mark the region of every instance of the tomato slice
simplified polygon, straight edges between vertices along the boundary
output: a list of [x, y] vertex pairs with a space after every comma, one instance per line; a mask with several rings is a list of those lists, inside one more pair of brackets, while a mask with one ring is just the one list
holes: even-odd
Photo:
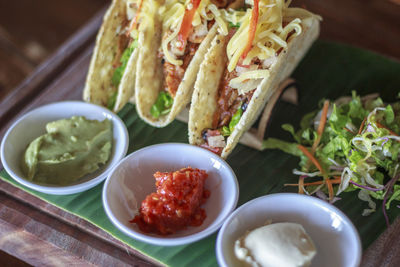
[[198, 7], [199, 7], [201, 0], [191, 0], [189, 5], [191, 5], [191, 9], [186, 9], [185, 12], [181, 25], [180, 30], [177, 37], [179, 42], [178, 43], [178, 49], [183, 50], [185, 46], [187, 38], [188, 38], [192, 25], [193, 18]]
[[223, 148], [219, 147], [217, 148], [209, 146], [207, 143], [203, 143], [205, 144], [200, 144], [199, 146], [210, 151], [214, 153], [214, 154], [221, 155]]
[[248, 38], [247, 43], [241, 57], [243, 61], [247, 56], [252, 47], [252, 44], [254, 39], [257, 25], [259, 14], [259, 0], [254, 0], [254, 7], [253, 7], [251, 19], [249, 27], [249, 34]]
[[139, 4], [137, 12], [135, 15], [135, 16], [132, 21], [130, 28], [126, 33], [127, 36], [129, 36], [132, 30], [136, 29], [137, 25], [137, 21], [142, 7], [143, 1], [144, 0], [138, 0], [140, 1]]
[[238, 66], [245, 68], [250, 68], [250, 65], [246, 65], [241, 63], [242, 62], [238, 62], [237, 65]]

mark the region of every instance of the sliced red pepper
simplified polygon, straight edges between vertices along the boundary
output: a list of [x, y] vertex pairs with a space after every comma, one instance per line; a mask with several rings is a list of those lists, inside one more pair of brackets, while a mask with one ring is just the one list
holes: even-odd
[[214, 154], [221, 155], [223, 148], [219, 147], [212, 147], [210, 146], [206, 143], [199, 145], [201, 147], [210, 151], [214, 153]]
[[376, 124], [378, 127], [379, 128], [383, 128], [389, 131], [391, 135], [398, 136], [400, 136], [392, 130], [382, 124], [378, 122], [376, 122]]
[[305, 176], [301, 176], [299, 177], [298, 192], [300, 194], [304, 194], [304, 182]]
[[126, 33], [127, 36], [129, 36], [132, 30], [136, 29], [137, 25], [138, 18], [142, 7], [143, 1], [144, 0], [138, 0], [140, 1], [139, 4], [137, 11], [134, 18], [133, 17], [132, 23], [130, 28]]
[[254, 0], [254, 6], [252, 12], [251, 19], [249, 27], [249, 34], [248, 38], [247, 43], [241, 57], [243, 61], [247, 56], [252, 47], [253, 39], [254, 41], [257, 26], [259, 14], [259, 0]]
[[358, 134], [359, 136], [361, 134], [363, 129], [365, 125], [365, 123], [367, 119], [367, 117], [365, 117], [362, 122], [359, 129]]
[[238, 66], [245, 68], [250, 68], [250, 65], [245, 65], [240, 62], [238, 62], [237, 65]]
[[190, 5], [193, 7], [190, 9], [186, 9], [185, 12], [181, 25], [180, 30], [177, 37], [179, 42], [178, 43], [178, 49], [183, 50], [185, 46], [187, 38], [188, 38], [190, 31], [192, 27], [192, 22], [196, 11], [200, 4], [201, 0], [191, 0]]
[[314, 156], [307, 148], [302, 145], [299, 144], [297, 147], [301, 150], [306, 157], [314, 164], [321, 173], [322, 174], [324, 174], [325, 173], [321, 165], [317, 159]]

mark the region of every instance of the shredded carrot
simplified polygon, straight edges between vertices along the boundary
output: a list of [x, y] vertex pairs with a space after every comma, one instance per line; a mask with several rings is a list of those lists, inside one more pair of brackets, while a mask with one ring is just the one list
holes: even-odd
[[329, 196], [329, 200], [333, 200], [334, 194], [333, 187], [331, 181], [328, 179], [325, 180], [325, 181], [327, 185], [328, 189]]
[[[327, 182], [324, 181], [322, 180], [320, 181], [312, 182], [308, 183], [304, 183], [301, 185], [305, 186], [320, 185]], [[340, 178], [338, 179], [331, 179], [329, 180], [331, 184], [340, 184], [341, 180]], [[284, 186], [298, 186], [301, 184], [284, 184]]]
[[349, 129], [345, 127], [343, 129], [353, 134], [357, 134], [355, 133]]
[[303, 153], [304, 155], [308, 157], [311, 161], [317, 168], [323, 175], [324, 173], [324, 171], [321, 166], [317, 159], [307, 150], [307, 148], [299, 144], [298, 147]]
[[314, 142], [312, 148], [312, 152], [314, 153], [321, 139], [325, 126], [327, 120], [327, 116], [329, 108], [329, 100], [326, 100], [324, 103], [321, 115], [321, 117], [317, 131], [317, 137]]
[[358, 133], [358, 135], [360, 135], [363, 129], [367, 118], [364, 118], [360, 126]]
[[129, 29], [126, 33], [126, 36], [129, 36], [132, 31], [132, 30], [136, 29], [137, 25], [138, 18], [142, 7], [143, 0], [140, 0], [138, 7], [137, 12], [135, 15], [135, 16], [132, 20], [132, 21], [131, 25]]
[[252, 47], [252, 43], [253, 43], [256, 32], [259, 14], [259, 0], [254, 0], [254, 5], [252, 11], [251, 19], [249, 27], [249, 33], [248, 37], [247, 42], [241, 56], [241, 59], [244, 60], [247, 56], [247, 55], [250, 51]]
[[299, 194], [304, 194], [304, 176], [300, 176], [299, 178], [299, 182], [298, 186], [299, 192], [298, 190]]
[[191, 0], [190, 3], [191, 4], [191, 8], [190, 9], [186, 9], [182, 20], [179, 32], [177, 38], [179, 42], [178, 49], [183, 50], [184, 50], [188, 37], [192, 28], [192, 22], [195, 15], [195, 13], [198, 8], [200, 4], [201, 0]]
[[391, 135], [398, 136], [399, 136], [399, 135], [387, 127], [378, 122], [376, 122], [376, 124], [379, 128], [383, 128], [388, 130], [389, 131]]

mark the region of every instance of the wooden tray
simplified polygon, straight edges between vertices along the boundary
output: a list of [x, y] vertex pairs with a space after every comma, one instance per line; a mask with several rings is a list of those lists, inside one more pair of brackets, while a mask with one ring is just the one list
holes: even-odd
[[[150, 260], [93, 225], [79, 218], [49, 204], [5, 182], [0, 181], [0, 249], [33, 265], [39, 265], [55, 263], [62, 264], [97, 265], [110, 266], [115, 264], [122, 265], [149, 266], [157, 264]], [[69, 40], [48, 60], [37, 68], [35, 72], [0, 103], [0, 136], [2, 137], [12, 121], [32, 108], [48, 103], [61, 100], [80, 100], [97, 30], [101, 23], [104, 10], [98, 14], [80, 31]], [[396, 220], [388, 230], [365, 251], [363, 258], [362, 266], [400, 266], [400, 258], [395, 256], [400, 254], [400, 242], [397, 237], [400, 233], [400, 221]], [[391, 33], [385, 28], [386, 33], [392, 34], [392, 48], [382, 47], [385, 52], [396, 51], [391, 54], [397, 56], [400, 32]], [[331, 17], [334, 11], [317, 3], [313, 5], [318, 13]], [[370, 1], [364, 5], [373, 10], [376, 6], [376, 1]], [[349, 23], [350, 21], [342, 16], [341, 23]], [[350, 41], [351, 37], [345, 36], [344, 41]], [[327, 6], [332, 5], [333, 1], [327, 1]], [[379, 15], [375, 17], [376, 21], [380, 19]], [[372, 36], [369, 42], [376, 39]], [[327, 28], [332, 31], [332, 25]], [[311, 1], [302, 1], [308, 2], [311, 7]], [[353, 3], [352, 10], [356, 9]]]

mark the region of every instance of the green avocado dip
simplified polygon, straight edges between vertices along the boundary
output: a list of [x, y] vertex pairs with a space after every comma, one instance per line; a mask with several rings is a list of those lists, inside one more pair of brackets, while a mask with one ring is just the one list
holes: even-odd
[[80, 178], [99, 169], [101, 165], [106, 163], [110, 157], [112, 145], [112, 122], [106, 119], [102, 121], [93, 120], [89, 120], [82, 116], [74, 116], [69, 119], [63, 119], [48, 123], [46, 126], [47, 133], [39, 137], [32, 141], [25, 151], [22, 162], [22, 167], [25, 174], [29, 180], [39, 183], [53, 185], [68, 185], [75, 182]]

